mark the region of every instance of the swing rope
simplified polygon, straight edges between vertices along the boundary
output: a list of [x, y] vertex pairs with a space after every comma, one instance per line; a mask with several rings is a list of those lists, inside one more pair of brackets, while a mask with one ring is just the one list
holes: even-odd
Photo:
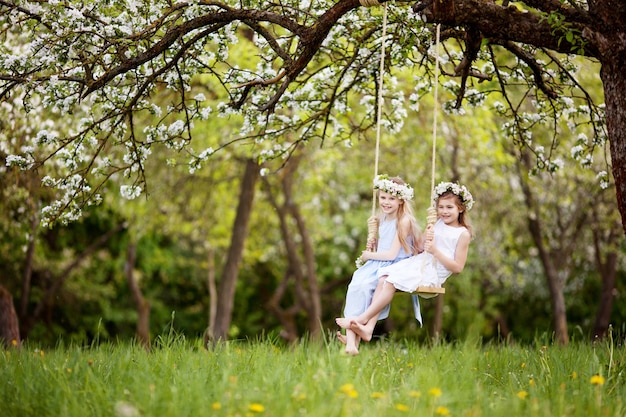
[[[387, 3], [385, 2], [383, 13], [382, 39], [377, 101], [377, 116], [374, 173], [374, 177], [378, 176], [378, 171], [380, 148], [381, 124], [383, 99], [383, 86], [386, 32], [387, 28]], [[440, 24], [436, 25], [435, 73], [433, 123], [433, 136], [431, 166], [431, 190], [435, 189], [436, 159], [437, 118], [438, 110], [439, 50], [440, 36]], [[368, 221], [368, 245], [377, 238], [379, 225], [378, 220], [375, 216], [376, 212], [376, 192], [374, 189], [372, 199], [372, 215]], [[424, 297], [428, 298], [445, 293], [445, 289], [440, 287], [418, 287], [415, 292]], [[427, 225], [434, 225], [437, 219], [437, 213], [435, 205], [431, 197], [431, 203], [427, 211]], [[365, 7], [378, 6], [380, 4], [379, 0], [360, 0], [360, 4]]]
[[[383, 22], [382, 31], [381, 54], [379, 72], [377, 103], [376, 141], [375, 150], [374, 179], [378, 174], [379, 159], [380, 147], [381, 125], [383, 98], [383, 84], [384, 72], [386, 33], [387, 27], [387, 3], [385, 3], [383, 10]], [[372, 198], [372, 213], [368, 223], [368, 235], [367, 239], [368, 249], [377, 238], [379, 225], [376, 216], [376, 191], [373, 189]], [[360, 0], [360, 3], [365, 6], [379, 4], [377, 0]]]
[[[435, 189], [436, 157], [437, 123], [438, 108], [439, 62], [440, 25], [439, 23], [436, 27], [435, 54], [435, 72], [434, 76], [435, 80], [434, 87], [433, 122], [433, 135], [431, 163], [431, 190]], [[431, 198], [431, 204], [427, 211], [427, 225], [433, 226], [437, 219], [437, 213], [434, 200]]]

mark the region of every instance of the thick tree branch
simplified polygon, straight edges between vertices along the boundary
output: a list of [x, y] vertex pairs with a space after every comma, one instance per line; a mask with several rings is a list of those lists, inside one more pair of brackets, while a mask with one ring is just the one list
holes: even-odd
[[[491, 2], [476, 0], [442, 0], [438, 1], [426, 0], [414, 4], [413, 9], [420, 14], [430, 23], [439, 23], [451, 26], [473, 26], [482, 33], [483, 37], [523, 43], [545, 48], [568, 54], [572, 53], [572, 45], [564, 40], [565, 34], [555, 28], [544, 18], [536, 13], [524, 12], [512, 7], [506, 8]], [[580, 47], [586, 56], [598, 57], [598, 49], [590, 42]], [[582, 33], [587, 27], [576, 21], [568, 21], [568, 30], [574, 29]], [[584, 20], [580, 15], [580, 20]]]

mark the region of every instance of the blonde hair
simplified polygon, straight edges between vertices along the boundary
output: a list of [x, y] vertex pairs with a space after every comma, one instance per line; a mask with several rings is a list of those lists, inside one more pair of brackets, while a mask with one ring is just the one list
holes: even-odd
[[[398, 227], [397, 232], [400, 243], [404, 251], [408, 254], [416, 254], [419, 252], [418, 245], [419, 238], [421, 234], [421, 230], [414, 215], [412, 206], [408, 200], [400, 199], [401, 203], [398, 208], [397, 217], [397, 224], [399, 225], [402, 219], [407, 218], [409, 221], [409, 227], [407, 228]], [[388, 180], [400, 185], [405, 185], [405, 182], [399, 177], [393, 177]]]

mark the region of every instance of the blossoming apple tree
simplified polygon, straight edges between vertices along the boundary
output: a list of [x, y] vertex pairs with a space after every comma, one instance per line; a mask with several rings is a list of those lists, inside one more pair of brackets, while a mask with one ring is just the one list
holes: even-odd
[[[377, 67], [383, 41], [387, 47], [386, 68], [389, 73], [383, 92], [387, 103], [382, 122], [387, 130], [401, 129], [407, 100], [394, 89], [393, 68], [420, 67], [415, 93], [408, 100], [417, 101], [431, 88], [433, 61], [440, 60], [447, 87], [458, 98], [448, 104], [447, 111], [462, 111], [463, 105], [482, 105], [488, 93], [504, 98], [494, 110], [511, 117], [503, 132], [536, 153], [538, 167], [558, 171], [564, 162], [550, 159], [550, 147], [538, 146], [530, 131], [533, 124], [566, 118], [573, 129], [582, 124], [590, 125], [595, 136], [581, 139], [571, 154], [577, 163], [588, 164], [608, 140], [611, 147], [607, 170], [598, 172], [599, 186], [609, 186], [613, 173], [621, 216], [626, 219], [626, 141], [625, 88], [626, 6], [620, 2], [564, 0], [505, 2], [475, 0], [397, 1], [389, 5], [389, 30], [384, 40], [381, 32], [382, 6], [373, 1], [338, 0], [264, 2], [196, 0], [186, 1], [51, 1], [0, 0], [0, 99], [4, 133], [2, 149], [7, 166], [46, 173], [41, 182], [57, 196], [42, 208], [42, 225], [78, 218], [84, 205], [100, 202], [102, 186], [113, 177], [121, 182], [120, 193], [133, 199], [146, 190], [145, 164], [154, 146], [165, 146], [187, 155], [190, 171], [196, 170], [214, 153], [231, 144], [251, 143], [250, 153], [260, 159], [288, 156], [298, 142], [333, 140], [351, 143], [375, 123]], [[193, 138], [196, 121], [235, 115], [242, 117], [240, 133], [206, 149], [195, 149]], [[573, 74], [587, 60], [600, 62], [605, 104], [589, 95]], [[257, 50], [246, 67], [232, 62], [233, 46], [246, 41]], [[433, 25], [441, 24], [442, 53], [433, 44]], [[350, 117], [354, 108], [365, 109], [369, 117], [359, 120]], [[282, 134], [288, 130], [299, 132], [295, 142], [285, 142]], [[227, 97], [212, 106], [208, 97]], [[206, 79], [215, 80], [208, 89]], [[555, 130], [551, 147], [559, 135]]]

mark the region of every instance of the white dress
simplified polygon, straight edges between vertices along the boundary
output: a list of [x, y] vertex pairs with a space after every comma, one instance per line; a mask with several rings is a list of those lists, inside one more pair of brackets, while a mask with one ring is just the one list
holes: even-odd
[[[423, 252], [419, 254], [395, 263], [391, 265], [383, 267], [378, 270], [378, 277], [387, 276], [386, 282], [391, 283], [396, 289], [406, 292], [413, 292], [420, 286], [426, 286], [441, 287], [452, 273], [435, 259], [431, 253]], [[434, 244], [445, 256], [454, 259], [457, 243], [462, 233], [467, 230], [465, 227], [454, 227], [446, 225], [440, 218], [434, 225]]]

